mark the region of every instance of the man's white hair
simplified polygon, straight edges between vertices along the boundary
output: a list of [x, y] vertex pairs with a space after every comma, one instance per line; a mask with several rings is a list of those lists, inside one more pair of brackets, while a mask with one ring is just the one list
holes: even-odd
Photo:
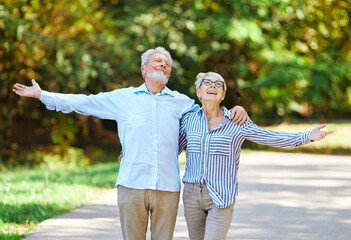
[[224, 89], [225, 93], [227, 89], [226, 83], [223, 77], [219, 74], [214, 72], [210, 72], [204, 73], [200, 72], [196, 77], [197, 80], [195, 82], [196, 89], [199, 89], [202, 83], [202, 80], [207, 76], [211, 76], [224, 83]]
[[173, 62], [173, 60], [170, 54], [164, 47], [159, 46], [154, 49], [149, 49], [142, 54], [141, 57], [141, 66], [147, 64], [150, 57], [152, 55], [157, 53], [165, 55], [169, 60], [170, 62], [170, 68], [172, 68]]

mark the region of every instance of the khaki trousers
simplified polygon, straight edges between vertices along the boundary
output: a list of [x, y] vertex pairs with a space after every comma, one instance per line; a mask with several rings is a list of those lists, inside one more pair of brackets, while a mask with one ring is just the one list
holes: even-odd
[[234, 203], [226, 208], [217, 208], [209, 194], [206, 184], [184, 183], [183, 201], [184, 205], [184, 212], [187, 224], [189, 236], [191, 240], [225, 240], [230, 226], [233, 214], [234, 207]]
[[177, 215], [180, 193], [178, 192], [173, 192], [153, 190], [148, 190], [150, 189], [143, 190], [128, 188], [120, 185], [118, 188], [118, 204], [123, 237], [126, 240], [145, 240], [146, 236], [149, 216], [150, 218], [150, 222], [151, 240], [172, 240]]

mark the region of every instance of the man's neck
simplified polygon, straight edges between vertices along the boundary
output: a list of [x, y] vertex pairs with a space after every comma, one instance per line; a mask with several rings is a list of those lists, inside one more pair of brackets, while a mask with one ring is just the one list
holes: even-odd
[[149, 91], [150, 92], [155, 95], [158, 93], [159, 93], [165, 88], [165, 84], [164, 84], [161, 82], [153, 81], [149, 79], [145, 79], [145, 83], [147, 88]]

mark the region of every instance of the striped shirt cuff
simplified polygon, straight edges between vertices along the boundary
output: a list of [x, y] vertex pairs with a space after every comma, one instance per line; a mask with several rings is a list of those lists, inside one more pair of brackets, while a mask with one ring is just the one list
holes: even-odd
[[303, 133], [302, 136], [302, 144], [305, 144], [313, 142], [313, 141], [310, 140], [311, 131], [313, 130], [309, 130], [309, 131]]

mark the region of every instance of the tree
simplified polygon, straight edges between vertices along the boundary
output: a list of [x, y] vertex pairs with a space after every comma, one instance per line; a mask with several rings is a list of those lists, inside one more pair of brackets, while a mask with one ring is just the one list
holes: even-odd
[[227, 81], [228, 89], [224, 104], [228, 107], [238, 104], [245, 106], [254, 120], [263, 123], [262, 119], [277, 120], [300, 118], [305, 119], [321, 117], [328, 119], [350, 117], [351, 101], [351, 82], [350, 3], [346, 1], [328, 1], [324, 0], [306, 1], [228, 0], [210, 1], [206, 0], [184, 1], [124, 1], [89, 0], [52, 2], [47, 0], [17, 1], [6, 0], [0, 7], [0, 127], [3, 146], [11, 146], [17, 139], [11, 139], [15, 120], [36, 119], [49, 134], [53, 143], [67, 146], [72, 143], [79, 132], [87, 132], [86, 118], [74, 114], [62, 115], [45, 110], [40, 103], [21, 99], [11, 93], [11, 87], [15, 82], [28, 83], [34, 77], [44, 89], [51, 91], [91, 94], [123, 87], [137, 86], [143, 82], [140, 71], [140, 56], [145, 50], [161, 45], [169, 49], [174, 59], [173, 71], [168, 86], [195, 99], [194, 81], [198, 72], [213, 71], [220, 73]]

